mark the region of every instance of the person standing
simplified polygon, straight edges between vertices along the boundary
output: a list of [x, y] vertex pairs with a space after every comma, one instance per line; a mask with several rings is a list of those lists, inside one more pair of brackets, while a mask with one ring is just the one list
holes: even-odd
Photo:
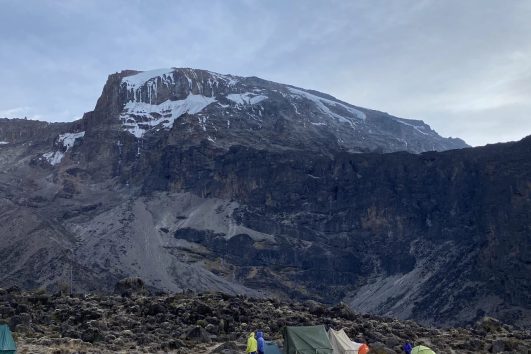
[[256, 336], [257, 338], [257, 344], [258, 354], [264, 354], [264, 349], [265, 341], [263, 337], [263, 332], [259, 331], [258, 331]]
[[247, 346], [246, 353], [249, 354], [257, 354], [257, 339], [256, 341], [254, 332], [251, 332], [248, 338], [247, 342]]
[[407, 354], [411, 354], [413, 347], [414, 346], [410, 343], [405, 343], [403, 347], [404, 352]]

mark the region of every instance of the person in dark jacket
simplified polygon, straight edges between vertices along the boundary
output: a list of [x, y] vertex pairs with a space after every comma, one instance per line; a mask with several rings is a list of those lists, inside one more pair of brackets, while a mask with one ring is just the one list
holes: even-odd
[[403, 347], [404, 352], [407, 354], [411, 354], [411, 352], [413, 348], [412, 344], [410, 343], [405, 343]]
[[265, 341], [263, 337], [263, 332], [259, 331], [256, 334], [257, 340], [258, 354], [264, 354], [264, 349]]

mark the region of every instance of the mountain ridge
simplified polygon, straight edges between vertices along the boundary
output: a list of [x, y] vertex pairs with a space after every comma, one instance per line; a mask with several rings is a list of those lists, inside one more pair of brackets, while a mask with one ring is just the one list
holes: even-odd
[[[110, 75], [94, 111], [88, 113], [87, 118], [97, 115], [96, 121], [114, 121], [121, 114], [122, 124], [137, 132], [138, 137], [146, 132], [140, 126], [150, 128], [166, 119], [170, 119], [165, 128], [172, 127], [177, 117], [166, 114], [176, 108], [171, 103], [179, 102], [177, 113], [187, 113], [186, 100], [190, 98], [209, 99], [206, 105], [194, 112], [205, 121], [199, 123], [201, 131], [208, 132], [206, 139], [216, 140], [216, 129], [222, 139], [230, 140], [219, 144], [226, 147], [234, 141], [246, 144], [238, 139], [237, 132], [248, 135], [253, 144], [261, 144], [268, 148], [277, 145], [293, 148], [316, 150], [313, 146], [304, 143], [304, 141], [324, 141], [330, 145], [332, 136], [337, 142], [330, 149], [353, 149], [357, 151], [379, 150], [383, 152], [406, 150], [411, 152], [468, 147], [460, 140], [441, 138], [423, 122], [394, 117], [384, 113], [354, 106], [334, 98], [332, 103], [328, 102], [331, 96], [321, 93], [318, 100], [311, 92], [316, 92], [253, 77], [243, 77], [219, 74], [204, 70], [171, 68], [142, 72], [128, 70]], [[356, 115], [370, 115], [369, 126], [356, 128]], [[399, 135], [392, 144], [385, 141], [384, 136], [389, 140], [393, 133]], [[273, 137], [266, 133], [275, 129], [279, 134]], [[227, 135], [228, 128], [237, 129], [236, 133]], [[299, 139], [289, 135], [301, 134], [303, 138]], [[226, 117], [212, 120], [210, 116]], [[134, 103], [130, 109], [126, 107], [128, 103]], [[433, 140], [425, 141], [424, 135]], [[157, 119], [153, 119], [153, 113], [157, 114]], [[262, 113], [270, 119], [264, 120]], [[158, 106], [166, 102], [166, 107]], [[156, 111], [150, 113], [144, 109]], [[363, 142], [367, 138], [371, 143]], [[298, 108], [305, 109], [302, 113]]]
[[[111, 74], [93, 111], [86, 113], [81, 121], [56, 125], [0, 146], [0, 202], [1, 266], [11, 270], [0, 278], [5, 283], [31, 288], [57, 288], [73, 272], [75, 289], [80, 292], [109, 291], [119, 279], [131, 276], [143, 277], [148, 287], [170, 292], [215, 290], [232, 294], [265, 295], [330, 302], [347, 301], [360, 312], [369, 312], [440, 325], [471, 323], [486, 313], [510, 323], [528, 325], [531, 317], [527, 299], [530, 284], [525, 275], [528, 269], [525, 231], [530, 219], [529, 204], [530, 139], [504, 144], [436, 152], [409, 153], [395, 150], [406, 137], [412, 150], [433, 144], [423, 131], [369, 111], [331, 103], [306, 91], [292, 93], [287, 86], [256, 86], [255, 79], [241, 83], [219, 78], [217, 86], [208, 72], [196, 72], [193, 79], [172, 71], [163, 85], [159, 75], [147, 86], [143, 80], [123, 82], [122, 74]], [[22, 121], [0, 121], [0, 141], [28, 129]], [[208, 93], [197, 112], [197, 97]], [[511, 254], [510, 262], [505, 261], [504, 254]], [[391, 133], [404, 134], [389, 138]]]
[[[85, 113], [81, 119], [70, 122], [75, 131], [97, 128], [100, 124], [116, 125], [117, 118], [122, 121], [122, 127], [139, 138], [150, 130], [170, 129], [177, 119], [184, 114], [198, 115], [203, 121], [199, 125], [207, 135], [202, 137], [215, 142], [217, 130], [221, 130], [218, 144], [226, 148], [234, 143], [255, 145], [260, 144], [267, 148], [278, 146], [307, 150], [337, 150], [344, 149], [354, 152], [381, 152], [406, 151], [417, 153], [424, 151], [469, 147], [462, 140], [454, 138], [442, 138], [421, 120], [398, 118], [382, 112], [353, 105], [342, 101], [330, 95], [314, 90], [308, 90], [259, 78], [220, 74], [205, 70], [186, 68], [170, 68], [147, 71], [125, 70], [109, 75], [106, 83], [93, 111]], [[225, 116], [230, 119], [208, 121], [211, 116]], [[248, 135], [246, 142], [239, 140], [238, 134]], [[317, 148], [306, 141], [321, 142]], [[273, 137], [268, 131], [276, 131], [281, 133]], [[226, 134], [229, 128], [237, 131], [233, 134]], [[302, 135], [300, 139], [289, 135]], [[236, 120], [231, 127], [231, 117]], [[300, 113], [298, 107], [306, 110]], [[264, 107], [269, 107], [268, 111], [264, 112]], [[367, 114], [370, 122], [359, 122], [367, 120]], [[268, 117], [264, 120], [262, 113]]]

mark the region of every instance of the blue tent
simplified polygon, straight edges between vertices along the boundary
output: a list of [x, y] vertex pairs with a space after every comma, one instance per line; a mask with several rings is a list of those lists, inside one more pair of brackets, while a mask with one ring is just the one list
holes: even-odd
[[15, 354], [16, 352], [16, 344], [12, 336], [12, 334], [10, 330], [8, 325], [4, 324], [0, 324], [0, 354]]
[[276, 343], [271, 341], [265, 341], [264, 344], [264, 354], [282, 354], [281, 350], [280, 349]]

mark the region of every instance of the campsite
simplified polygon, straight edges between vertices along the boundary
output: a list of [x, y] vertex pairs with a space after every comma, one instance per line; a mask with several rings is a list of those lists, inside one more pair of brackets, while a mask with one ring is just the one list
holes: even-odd
[[[371, 352], [369, 346], [365, 343], [359, 343], [351, 340], [342, 328], [337, 331], [331, 328], [327, 331], [325, 325], [318, 325], [314, 326], [287, 326], [282, 330], [283, 340], [281, 344], [268, 341], [263, 354], [358, 354], [377, 353], [381, 351], [377, 348]], [[434, 354], [436, 353], [426, 346], [419, 345], [411, 348], [404, 349], [403, 353], [410, 354]]]
[[[531, 349], [531, 331], [512, 327], [491, 318], [483, 318], [469, 328], [441, 328], [425, 327], [412, 321], [402, 321], [386, 317], [356, 313], [343, 304], [331, 306], [311, 301], [302, 302], [273, 299], [260, 299], [216, 293], [148, 295], [142, 292], [127, 291], [123, 295], [87, 295], [75, 294], [71, 296], [38, 292], [25, 292], [15, 288], [0, 290], [0, 320], [9, 325], [17, 346], [17, 353], [103, 354], [120, 353], [129, 354], [152, 353], [192, 354], [201, 353], [224, 354], [241, 354], [245, 352], [249, 332], [263, 331], [265, 339], [271, 343], [265, 346], [268, 354], [283, 354], [287, 350], [303, 350], [311, 344], [327, 354], [334, 351], [334, 345], [347, 354], [351, 343], [338, 333], [336, 344], [329, 340], [327, 329], [345, 333], [352, 342], [367, 344], [373, 353], [403, 353], [402, 346], [407, 342], [428, 347], [438, 354], [468, 354], [501, 352], [524, 353]], [[311, 327], [312, 336], [309, 341], [303, 327]], [[287, 347], [283, 335], [290, 332]]]

